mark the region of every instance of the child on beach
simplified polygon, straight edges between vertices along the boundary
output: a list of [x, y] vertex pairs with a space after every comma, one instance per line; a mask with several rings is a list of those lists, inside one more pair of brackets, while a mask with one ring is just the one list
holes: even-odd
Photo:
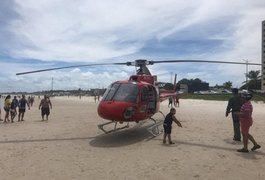
[[173, 120], [179, 127], [182, 127], [181, 123], [179, 122], [175, 116], [176, 112], [176, 109], [175, 108], [171, 108], [169, 113], [167, 114], [165, 119], [164, 122], [163, 126], [164, 128], [164, 137], [163, 142], [165, 145], [166, 141], [166, 137], [168, 137], [169, 144], [174, 144], [171, 139], [171, 137], [172, 124]]
[[252, 116], [253, 107], [250, 101], [252, 97], [252, 94], [248, 92], [244, 92], [246, 93], [241, 94], [241, 96], [244, 100], [244, 102], [242, 106], [241, 107], [240, 112], [236, 112], [236, 115], [238, 115], [240, 119], [241, 131], [243, 138], [243, 148], [237, 150], [238, 152], [247, 153], [249, 152], [248, 147], [248, 140], [249, 140], [253, 143], [254, 147], [250, 149], [253, 151], [260, 148], [261, 146], [255, 141], [254, 137], [250, 134], [249, 133], [250, 125], [251, 127], [253, 123]]

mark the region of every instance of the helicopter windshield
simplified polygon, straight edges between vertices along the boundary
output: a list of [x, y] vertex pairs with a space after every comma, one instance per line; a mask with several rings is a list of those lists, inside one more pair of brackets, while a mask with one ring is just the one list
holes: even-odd
[[138, 90], [138, 86], [135, 84], [124, 84], [114, 83], [116, 84], [112, 84], [106, 91], [102, 99], [104, 101], [108, 101], [112, 100], [117, 101], [125, 101], [135, 103], [137, 99]]

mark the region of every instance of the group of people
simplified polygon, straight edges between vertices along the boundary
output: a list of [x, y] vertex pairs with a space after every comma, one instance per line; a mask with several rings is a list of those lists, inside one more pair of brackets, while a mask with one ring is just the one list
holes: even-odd
[[35, 97], [33, 96], [28, 96], [28, 102], [30, 106], [33, 106], [34, 101]]
[[[24, 121], [24, 115], [26, 110], [26, 106], [27, 104], [29, 110], [30, 108], [29, 104], [24, 94], [23, 96], [22, 94], [22, 99], [21, 97], [18, 101], [17, 96], [14, 96], [12, 100], [11, 99], [11, 95], [7, 95], [5, 98], [4, 102], [4, 106], [3, 108], [5, 112], [4, 118], [3, 121], [5, 123], [9, 121], [10, 121], [10, 118], [9, 118], [11, 115], [11, 123], [15, 122], [14, 121], [15, 116], [16, 118], [17, 112], [18, 114], [18, 121]], [[1, 117], [0, 117], [0, 118], [2, 121]], [[17, 111], [18, 108], [18, 112]], [[1, 112], [0, 115], [1, 116]]]
[[[34, 98], [32, 102], [31, 98], [32, 99], [31, 97], [27, 98], [30, 100], [27, 100], [24, 93], [20, 99], [19, 100], [15, 95], [11, 101], [11, 95], [8, 95], [5, 97], [4, 104], [3, 108], [5, 112], [4, 119], [1, 119], [1, 112], [2, 106], [0, 102], [0, 121], [4, 121], [2, 122], [5, 123], [11, 121], [11, 123], [13, 123], [16, 116], [18, 113], [18, 122], [20, 121], [24, 121], [24, 115], [26, 111], [27, 106], [29, 111], [31, 106], [33, 105]], [[44, 99], [42, 99], [39, 105], [39, 109], [41, 109], [41, 113], [42, 121], [44, 121], [44, 117], [46, 114], [46, 120], [48, 120], [48, 117], [50, 113], [50, 108], [52, 108], [52, 105], [50, 100], [48, 96], [46, 95], [44, 95]], [[1, 99], [1, 94], [0, 97]]]
[[97, 100], [99, 103], [100, 99], [100, 95], [94, 95], [94, 99], [95, 103]]
[[253, 136], [249, 133], [249, 130], [253, 123], [252, 115], [253, 109], [253, 107], [251, 103], [252, 95], [252, 94], [248, 92], [244, 92], [239, 96], [237, 87], [232, 90], [234, 96], [230, 98], [226, 109], [226, 117], [228, 116], [231, 111], [232, 115], [234, 131], [234, 135], [233, 140], [237, 141], [241, 141], [241, 135], [242, 133], [243, 141], [243, 148], [237, 150], [238, 152], [247, 153], [249, 152], [248, 147], [248, 140], [249, 140], [253, 143], [253, 147], [250, 149], [253, 151], [257, 149], [262, 148], [261, 147], [256, 141]]
[[174, 96], [169, 97], [168, 107], [172, 107], [171, 108], [173, 107], [173, 102], [174, 100], [174, 105], [175, 107], [179, 107], [179, 98], [176, 94], [176, 96], [172, 97]]
[[[237, 150], [238, 152], [247, 153], [249, 152], [248, 147], [248, 140], [250, 140], [253, 144], [253, 148], [252, 146], [251, 150], [254, 151], [262, 147], [256, 142], [256, 141], [253, 136], [249, 133], [249, 130], [253, 123], [252, 115], [253, 109], [253, 107], [251, 103], [252, 95], [252, 94], [248, 92], [243, 92], [239, 97], [238, 93], [238, 89], [234, 87], [233, 92], [233, 97], [230, 98], [226, 109], [226, 117], [228, 116], [231, 111], [232, 115], [234, 131], [234, 135], [233, 140], [237, 141], [241, 141], [241, 134], [242, 132], [243, 140], [243, 148]], [[179, 127], [183, 127], [182, 126], [180, 122], [175, 116], [176, 112], [176, 108], [171, 108], [169, 113], [166, 115], [163, 126], [164, 128], [164, 133], [163, 142], [165, 145], [167, 137], [168, 139], [169, 144], [174, 144], [171, 139], [171, 135], [172, 123], [175, 122]]]

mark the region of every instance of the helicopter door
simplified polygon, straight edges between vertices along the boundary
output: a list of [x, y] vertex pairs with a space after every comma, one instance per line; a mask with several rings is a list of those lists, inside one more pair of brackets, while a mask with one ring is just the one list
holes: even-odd
[[148, 88], [145, 86], [143, 86], [141, 90], [141, 102], [140, 111], [141, 113], [145, 113], [148, 112], [148, 104], [149, 100], [148, 93]]
[[156, 93], [155, 89], [151, 86], [149, 86], [148, 89], [148, 97], [149, 101], [148, 108], [148, 112], [152, 114], [156, 112]]
[[142, 105], [140, 111], [143, 112], [147, 112], [149, 114], [154, 114], [156, 110], [156, 94], [155, 89], [151, 86], [144, 86], [142, 89], [141, 103]]

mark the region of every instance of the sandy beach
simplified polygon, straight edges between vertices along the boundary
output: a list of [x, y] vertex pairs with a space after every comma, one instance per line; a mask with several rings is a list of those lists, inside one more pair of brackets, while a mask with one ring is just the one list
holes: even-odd
[[[0, 180], [7, 180], [63, 180], [70, 179], [85, 180], [89, 179], [94, 180], [100, 179], [121, 180], [173, 180], [177, 179], [184, 180], [215, 180], [219, 179], [234, 180], [245, 180], [265, 179], [265, 104], [253, 102], [254, 114], [253, 112], [254, 123], [250, 131], [262, 148], [256, 151], [246, 154], [235, 151], [242, 147], [242, 142], [236, 142], [232, 141], [233, 131], [231, 116], [225, 118], [225, 109], [228, 102], [220, 101], [187, 100], [180, 99], [180, 106], [177, 110], [177, 117], [181, 122], [184, 128], [180, 128], [175, 124], [173, 128], [172, 137], [174, 145], [162, 145], [162, 134], [154, 138], [146, 129], [153, 122], [147, 121], [139, 124], [131, 123], [130, 128], [110, 134], [105, 134], [97, 128], [98, 124], [105, 122], [97, 114], [97, 108], [98, 102], [95, 103], [93, 98], [87, 97], [80, 99], [76, 97], [51, 97], [53, 108], [48, 122], [42, 122], [38, 106], [41, 99], [36, 99], [32, 108], [26, 111], [24, 122], [17, 122], [17, 116], [14, 123], [0, 123]], [[160, 107], [164, 114], [168, 113], [167, 102], [163, 102]], [[162, 116], [158, 114], [155, 118], [162, 120]], [[253, 146], [249, 141], [249, 149]], [[2, 109], [2, 119], [5, 114]]]

